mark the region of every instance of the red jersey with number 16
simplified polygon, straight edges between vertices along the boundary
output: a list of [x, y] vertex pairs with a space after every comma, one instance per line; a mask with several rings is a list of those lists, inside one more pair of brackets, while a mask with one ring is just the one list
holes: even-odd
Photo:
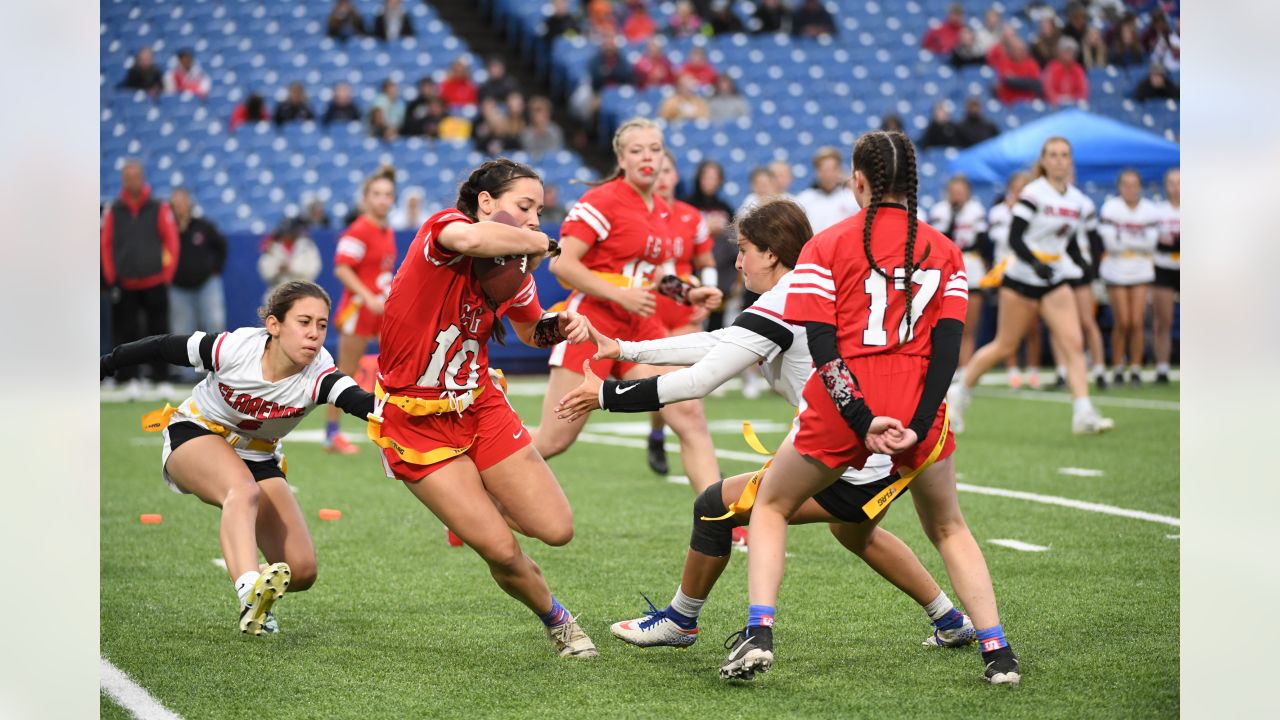
[[392, 282], [383, 317], [378, 364], [378, 380], [387, 392], [429, 398], [439, 397], [441, 393], [471, 389], [489, 384], [487, 344], [498, 316], [507, 315], [518, 322], [535, 322], [543, 314], [531, 274], [516, 294], [492, 312], [479, 285], [471, 270], [472, 259], [442, 247], [438, 242], [440, 231], [453, 222], [473, 222], [454, 208], [435, 213], [420, 228]]
[[652, 282], [656, 271], [672, 254], [666, 235], [671, 208], [657, 194], [652, 197], [652, 211], [648, 208], [637, 190], [620, 177], [587, 191], [568, 214], [561, 228], [561, 236], [572, 236], [588, 244], [589, 248], [581, 261], [591, 271], [624, 275], [637, 285], [642, 281]]
[[876, 213], [871, 241], [872, 256], [892, 282], [870, 268], [863, 245], [865, 209], [814, 236], [801, 250], [785, 308], [785, 320], [792, 323], [821, 322], [836, 326], [839, 353], [845, 360], [880, 354], [930, 356], [932, 331], [940, 319], [951, 318], [964, 322], [968, 300], [968, 284], [963, 257], [957, 246], [934, 228], [920, 221], [914, 249], [917, 267], [913, 275], [912, 325], [905, 322], [904, 268], [907, 221], [905, 208], [898, 205], [881, 205]]

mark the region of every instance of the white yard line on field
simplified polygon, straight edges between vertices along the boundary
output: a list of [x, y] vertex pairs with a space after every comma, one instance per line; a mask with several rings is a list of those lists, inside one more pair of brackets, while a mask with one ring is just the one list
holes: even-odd
[[1104, 471], [1096, 469], [1069, 467], [1058, 468], [1058, 473], [1063, 475], [1081, 477], [1103, 477]]
[[101, 691], [132, 716], [140, 720], [182, 720], [181, 716], [166, 708], [144, 688], [136, 683], [104, 657], [100, 657], [100, 683]]
[[[1069, 393], [1044, 391], [1017, 391], [1005, 388], [980, 386], [973, 391], [974, 396], [1057, 403], [1062, 404], [1070, 404], [1073, 400]], [[1142, 399], [1137, 398], [1114, 397], [1094, 393], [1090, 398], [1096, 406], [1167, 411], [1180, 411], [1180, 403], [1175, 401]]]
[[212, 559], [212, 563], [223, 570], [227, 570], [227, 564], [222, 557]]
[[989, 543], [1025, 552], [1044, 552], [1049, 550], [1049, 547], [1026, 543], [1018, 540], [1008, 539], [990, 539]]

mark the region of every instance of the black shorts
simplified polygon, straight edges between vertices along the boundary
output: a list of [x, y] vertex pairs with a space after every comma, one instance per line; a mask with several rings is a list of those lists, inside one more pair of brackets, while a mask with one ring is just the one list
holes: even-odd
[[1180, 292], [1180, 270], [1176, 270], [1158, 267], [1155, 268], [1155, 273], [1154, 286], [1171, 289], [1176, 292]]
[[[214, 433], [194, 422], [181, 421], [170, 424], [167, 428], [171, 452], [190, 440], [204, 436], [210, 436], [221, 437]], [[286, 474], [279, 464], [273, 461], [256, 461], [246, 460], [241, 458], [250, 471], [255, 480], [259, 482], [273, 477], [286, 478]]]
[[1037, 286], [1022, 282], [1005, 276], [1002, 280], [1001, 287], [1009, 289], [1029, 299], [1038, 301], [1053, 290], [1067, 283], [1067, 281], [1060, 281], [1052, 285], [1046, 286]]
[[863, 508], [865, 504], [898, 479], [896, 473], [887, 477], [867, 484], [855, 485], [842, 480], [838, 480], [812, 497], [825, 511], [845, 523], [861, 523], [869, 519]]
[[1091, 284], [1092, 280], [1086, 276], [1081, 276], [1083, 277], [1069, 279], [1065, 282], [1072, 288], [1087, 287]]

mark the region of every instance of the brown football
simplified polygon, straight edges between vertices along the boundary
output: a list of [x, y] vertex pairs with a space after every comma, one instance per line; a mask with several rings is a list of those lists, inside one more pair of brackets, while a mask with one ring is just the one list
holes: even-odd
[[[495, 306], [507, 301], [518, 292], [523, 283], [525, 276], [533, 270], [533, 265], [526, 256], [520, 255], [489, 258], [472, 258], [472, 271], [489, 301]], [[488, 219], [517, 227], [516, 218], [504, 211], [499, 211]]]

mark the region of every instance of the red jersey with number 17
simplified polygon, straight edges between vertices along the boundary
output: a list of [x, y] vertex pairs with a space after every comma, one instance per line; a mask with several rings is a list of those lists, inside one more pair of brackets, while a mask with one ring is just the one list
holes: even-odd
[[532, 275], [528, 276], [518, 292], [494, 312], [489, 309], [481, 287], [471, 271], [472, 259], [438, 245], [439, 234], [449, 223], [472, 221], [454, 208], [435, 213], [420, 228], [392, 282], [383, 317], [378, 364], [378, 380], [387, 392], [429, 398], [439, 397], [442, 392], [466, 390], [489, 384], [487, 346], [494, 324], [504, 314], [519, 322], [535, 322], [542, 313]]
[[821, 322], [836, 326], [839, 353], [845, 360], [879, 354], [931, 355], [931, 333], [940, 319], [951, 318], [964, 322], [968, 300], [968, 284], [963, 258], [957, 246], [934, 228], [919, 221], [914, 250], [917, 266], [913, 276], [912, 325], [905, 322], [904, 268], [907, 219], [905, 207], [890, 204], [880, 206], [875, 216], [870, 251], [878, 266], [886, 271], [891, 282], [869, 265], [862, 240], [866, 209], [815, 235], [800, 251], [785, 309], [785, 320], [792, 323]]

